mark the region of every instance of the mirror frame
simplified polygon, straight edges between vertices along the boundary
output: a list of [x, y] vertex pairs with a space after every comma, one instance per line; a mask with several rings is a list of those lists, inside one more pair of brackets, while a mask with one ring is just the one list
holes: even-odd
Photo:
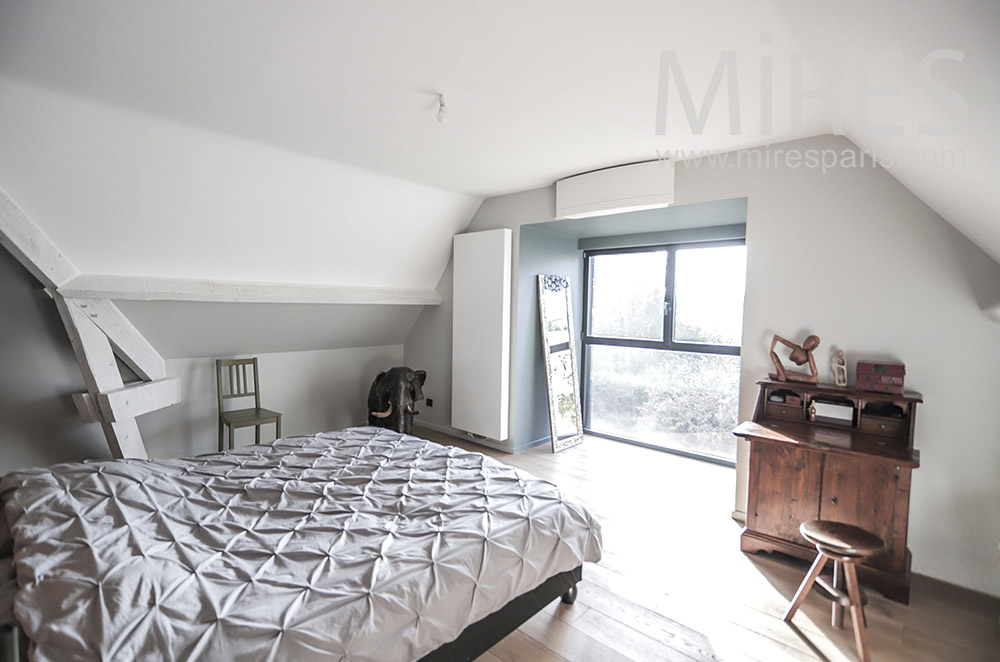
[[[539, 317], [540, 322], [545, 366], [552, 452], [555, 453], [580, 444], [583, 439], [582, 415], [580, 399], [579, 376], [570, 291], [569, 278], [561, 276], [538, 274], [538, 283]], [[550, 359], [554, 351], [562, 351], [566, 349], [570, 351], [570, 375], [576, 427], [575, 433], [560, 439], [557, 428], [558, 412], [557, 398], [560, 394], [554, 381], [555, 367]], [[568, 342], [560, 342], [554, 347], [548, 333], [547, 320], [554, 319], [556, 315], [565, 319], [568, 332]], [[546, 306], [546, 291], [549, 295], [562, 293], [564, 303], [560, 310], [554, 310], [555, 306]]]

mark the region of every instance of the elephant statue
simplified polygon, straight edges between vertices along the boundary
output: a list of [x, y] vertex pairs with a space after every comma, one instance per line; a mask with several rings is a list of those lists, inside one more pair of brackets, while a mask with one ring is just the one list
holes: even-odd
[[421, 412], [414, 407], [416, 403], [424, 399], [422, 387], [426, 379], [426, 373], [423, 369], [415, 371], [407, 367], [393, 367], [388, 371], [379, 372], [372, 384], [368, 396], [368, 424], [390, 429], [407, 434], [412, 434], [413, 417]]

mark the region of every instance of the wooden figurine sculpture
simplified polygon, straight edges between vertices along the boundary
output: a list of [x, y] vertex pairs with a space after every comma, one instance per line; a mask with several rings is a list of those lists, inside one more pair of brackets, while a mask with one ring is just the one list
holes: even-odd
[[837, 349], [833, 360], [834, 380], [836, 385], [842, 387], [847, 387], [847, 375], [846, 358], [842, 349]]
[[[820, 337], [813, 335], [809, 335], [800, 346], [775, 334], [772, 341], [769, 355], [777, 371], [777, 374], [769, 374], [770, 378], [781, 381], [817, 384], [818, 380], [818, 373], [813, 355], [813, 352], [820, 343]], [[792, 350], [788, 359], [798, 366], [809, 364], [810, 373], [798, 372], [785, 369], [775, 351], [776, 345], [780, 342]]]

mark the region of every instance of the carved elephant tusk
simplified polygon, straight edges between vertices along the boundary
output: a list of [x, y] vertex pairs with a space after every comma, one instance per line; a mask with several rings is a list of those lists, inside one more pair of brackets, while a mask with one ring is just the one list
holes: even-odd
[[417, 415], [421, 413], [420, 410], [414, 410], [411, 405], [407, 405], [407, 409], [406, 410], [408, 414], [413, 415]]
[[377, 418], [383, 419], [391, 416], [393, 409], [392, 404], [390, 403], [387, 410], [383, 412], [378, 412], [372, 411], [371, 415]]

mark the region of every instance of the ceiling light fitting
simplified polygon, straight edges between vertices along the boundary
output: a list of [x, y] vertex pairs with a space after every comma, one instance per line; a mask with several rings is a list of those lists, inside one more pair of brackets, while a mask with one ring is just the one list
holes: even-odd
[[437, 121], [442, 124], [446, 124], [448, 121], [448, 114], [444, 97], [443, 95], [438, 95], [438, 106]]

